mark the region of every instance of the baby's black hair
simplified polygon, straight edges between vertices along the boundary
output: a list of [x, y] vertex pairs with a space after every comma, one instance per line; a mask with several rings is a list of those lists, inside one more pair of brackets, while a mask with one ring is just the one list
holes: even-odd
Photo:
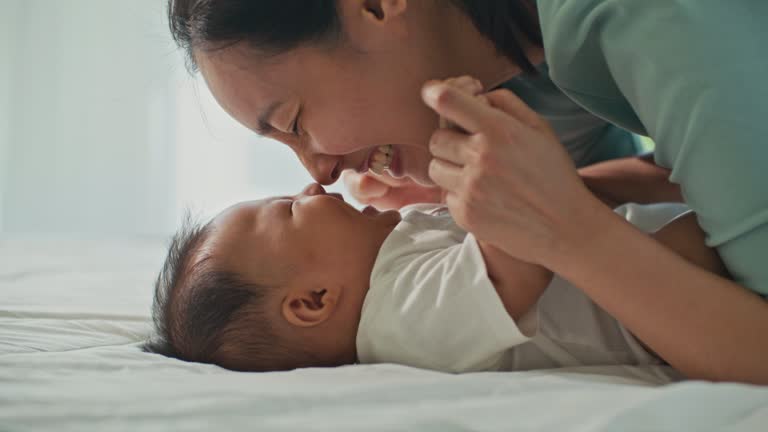
[[216, 268], [215, 261], [205, 254], [203, 246], [212, 231], [211, 224], [200, 225], [187, 216], [182, 226], [172, 239], [166, 259], [155, 283], [155, 293], [152, 311], [155, 332], [143, 346], [143, 350], [187, 361], [216, 364], [231, 370], [246, 371], [264, 371], [287, 370], [302, 366], [308, 355], [300, 349], [289, 348], [281, 339], [271, 324], [266, 308], [272, 289], [245, 280], [233, 272]]

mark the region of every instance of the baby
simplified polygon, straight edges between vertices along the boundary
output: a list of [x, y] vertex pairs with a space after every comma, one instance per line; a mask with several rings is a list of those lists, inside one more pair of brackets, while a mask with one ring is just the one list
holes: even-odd
[[[369, 206], [361, 212], [343, 201], [340, 195], [326, 193], [320, 185], [312, 184], [297, 195], [236, 204], [202, 227], [186, 225], [173, 239], [166, 261], [157, 280], [153, 311], [157, 335], [144, 349], [190, 361], [212, 363], [239, 371], [275, 371], [305, 367], [388, 362], [450, 372], [529, 369], [584, 365], [631, 364], [658, 364], [663, 362], [639, 342], [631, 333], [574, 287], [539, 266], [521, 262], [476, 239], [455, 224], [445, 208], [435, 205], [416, 205], [397, 211], [379, 212]], [[617, 217], [623, 217], [697, 265], [724, 275], [718, 255], [704, 245], [704, 237], [690, 211], [682, 204], [661, 204], [644, 206], [628, 205], [617, 209]]]

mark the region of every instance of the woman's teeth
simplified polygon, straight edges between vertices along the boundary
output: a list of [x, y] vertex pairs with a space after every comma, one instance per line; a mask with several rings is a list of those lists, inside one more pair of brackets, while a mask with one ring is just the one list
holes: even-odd
[[379, 175], [383, 174], [385, 169], [389, 169], [392, 161], [393, 151], [392, 145], [384, 145], [378, 147], [374, 152], [371, 159], [370, 165], [370, 169], [375, 173]]

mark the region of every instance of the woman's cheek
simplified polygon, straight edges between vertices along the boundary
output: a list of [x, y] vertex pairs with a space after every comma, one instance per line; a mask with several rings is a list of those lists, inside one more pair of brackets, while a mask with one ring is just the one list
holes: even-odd
[[404, 149], [401, 154], [401, 159], [403, 174], [413, 179], [413, 180], [421, 185], [428, 186], [434, 186], [434, 183], [429, 176], [428, 173], [431, 156], [427, 150], [422, 148], [409, 146], [400, 146]]
[[334, 155], [344, 155], [353, 153], [365, 147], [364, 141], [360, 139], [355, 139], [354, 131], [347, 128], [338, 122], [327, 121], [329, 122], [319, 128], [315, 128], [315, 132], [310, 133], [314, 142], [313, 150], [319, 153]]

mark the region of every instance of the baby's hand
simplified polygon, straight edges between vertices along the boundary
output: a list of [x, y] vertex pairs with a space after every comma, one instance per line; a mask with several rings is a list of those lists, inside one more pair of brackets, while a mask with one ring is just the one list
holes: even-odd
[[342, 178], [347, 189], [358, 202], [373, 206], [380, 210], [399, 209], [409, 204], [418, 203], [440, 203], [442, 196], [442, 190], [438, 187], [429, 187], [421, 185], [406, 177], [401, 179], [393, 178], [386, 172], [380, 175], [369, 172], [362, 175], [351, 170], [343, 172]]

